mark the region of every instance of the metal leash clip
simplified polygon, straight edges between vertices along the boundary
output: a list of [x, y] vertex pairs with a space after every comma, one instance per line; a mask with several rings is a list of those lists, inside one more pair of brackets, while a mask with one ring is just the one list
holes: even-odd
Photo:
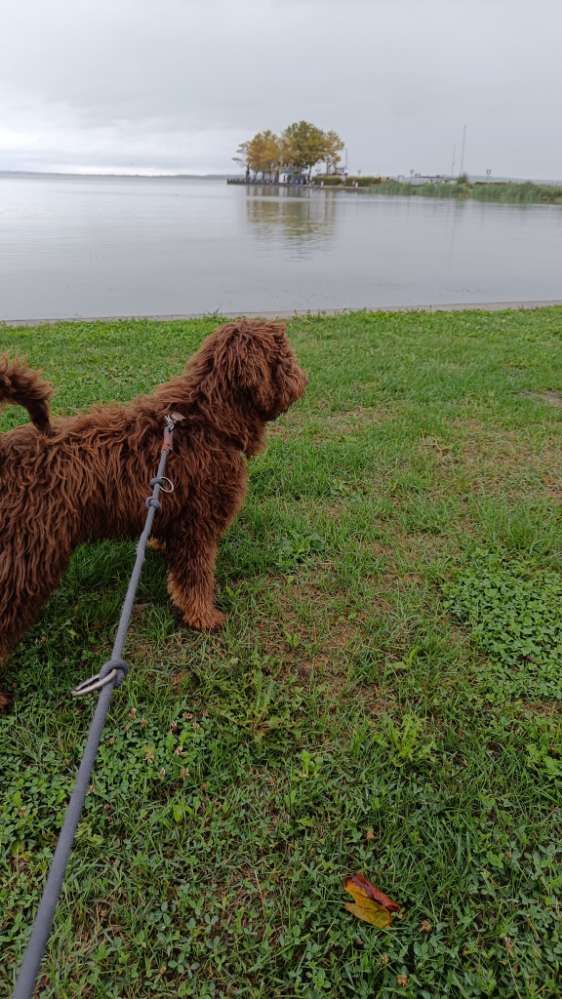
[[166, 493], [172, 493], [174, 490], [174, 484], [169, 477], [165, 476], [154, 477], [154, 478], [150, 480], [150, 484], [152, 487], [157, 484], [160, 486], [161, 492]]
[[111, 683], [116, 687], [120, 686], [124, 679], [129, 669], [128, 665], [124, 660], [118, 659], [111, 659], [103, 665], [98, 674], [94, 675], [78, 684], [71, 692], [74, 697], [82, 696], [96, 691]]
[[175, 427], [178, 422], [182, 422], [185, 418], [181, 413], [173, 412], [164, 416], [165, 424], [163, 449], [169, 452], [172, 448], [172, 440]]

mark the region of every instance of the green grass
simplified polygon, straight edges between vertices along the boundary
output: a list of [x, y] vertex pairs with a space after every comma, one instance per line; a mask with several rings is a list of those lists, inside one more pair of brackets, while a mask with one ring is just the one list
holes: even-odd
[[562, 185], [551, 185], [527, 181], [471, 182], [464, 178], [460, 178], [456, 181], [429, 181], [421, 184], [369, 176], [348, 177], [344, 185], [343, 178], [332, 176], [315, 180], [318, 185], [322, 180], [325, 186], [347, 188], [356, 186], [373, 190], [378, 194], [453, 198], [463, 199], [470, 198], [482, 201], [528, 204], [535, 203], [562, 205]]
[[[161, 557], [150, 553], [128, 646], [132, 670], [113, 704], [43, 970], [41, 995], [48, 997], [378, 997], [556, 997], [560, 991], [561, 795], [562, 407], [562, 309], [531, 312], [354, 315], [294, 320], [289, 331], [311, 379], [306, 398], [272, 429], [268, 451], [253, 462], [247, 505], [222, 546], [219, 567], [220, 603], [230, 614], [225, 633], [211, 638], [178, 630], [168, 607]], [[17, 688], [13, 711], [0, 719], [0, 993], [8, 994], [47, 870], [93, 705], [70, 700], [70, 686], [93, 671], [108, 651], [132, 560], [133, 544], [100, 544], [77, 551], [62, 587], [10, 664], [3, 684]], [[56, 408], [65, 413], [99, 400], [125, 399], [176, 372], [215, 321], [71, 324], [35, 329], [0, 329], [0, 347], [28, 355], [57, 385]], [[404, 908], [387, 932], [357, 922], [343, 908], [342, 878], [360, 869]], [[15, 408], [1, 415], [4, 430], [24, 417]]]

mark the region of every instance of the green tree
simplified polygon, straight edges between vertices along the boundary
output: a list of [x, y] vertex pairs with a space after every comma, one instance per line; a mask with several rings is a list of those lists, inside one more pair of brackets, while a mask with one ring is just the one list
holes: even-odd
[[323, 158], [326, 164], [326, 171], [327, 175], [335, 173], [341, 160], [341, 153], [344, 148], [344, 143], [338, 134], [334, 130], [330, 130], [324, 133], [324, 151]]
[[282, 158], [284, 167], [291, 167], [299, 172], [311, 171], [313, 166], [324, 159], [325, 145], [325, 137], [323, 131], [305, 120], [289, 125], [282, 134]]

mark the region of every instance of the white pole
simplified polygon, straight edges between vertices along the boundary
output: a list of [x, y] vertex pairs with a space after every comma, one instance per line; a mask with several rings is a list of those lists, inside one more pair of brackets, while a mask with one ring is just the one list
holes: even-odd
[[467, 126], [466, 123], [463, 127], [462, 146], [460, 168], [460, 175], [463, 175], [464, 173], [465, 151], [466, 143]]

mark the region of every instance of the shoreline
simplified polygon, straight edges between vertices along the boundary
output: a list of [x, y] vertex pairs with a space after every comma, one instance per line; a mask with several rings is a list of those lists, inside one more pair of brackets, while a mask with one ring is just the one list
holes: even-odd
[[346, 307], [327, 309], [264, 310], [186, 313], [176, 314], [129, 314], [94, 316], [75, 316], [29, 319], [0, 319], [0, 328], [45, 326], [67, 323], [71, 324], [139, 321], [162, 322], [183, 321], [215, 318], [219, 320], [235, 319], [244, 316], [255, 318], [260, 317], [271, 319], [293, 319], [311, 317], [332, 317], [357, 313], [425, 313], [450, 312], [454, 313], [466, 311], [481, 312], [517, 311], [534, 310], [562, 307], [562, 299], [558, 300], [535, 300], [505, 301], [478, 303], [443, 303], [420, 305], [391, 305], [367, 307]]
[[425, 197], [439, 199], [453, 199], [459, 201], [474, 200], [478, 202], [521, 205], [547, 205], [562, 206], [562, 181], [544, 182], [488, 179], [463, 177], [439, 176], [417, 177], [406, 179], [358, 174], [344, 176], [330, 175], [326, 176], [318, 175], [307, 178], [301, 183], [290, 180], [279, 181], [250, 178], [227, 178], [227, 184], [259, 188], [296, 188], [301, 190], [340, 191], [394, 197]]

